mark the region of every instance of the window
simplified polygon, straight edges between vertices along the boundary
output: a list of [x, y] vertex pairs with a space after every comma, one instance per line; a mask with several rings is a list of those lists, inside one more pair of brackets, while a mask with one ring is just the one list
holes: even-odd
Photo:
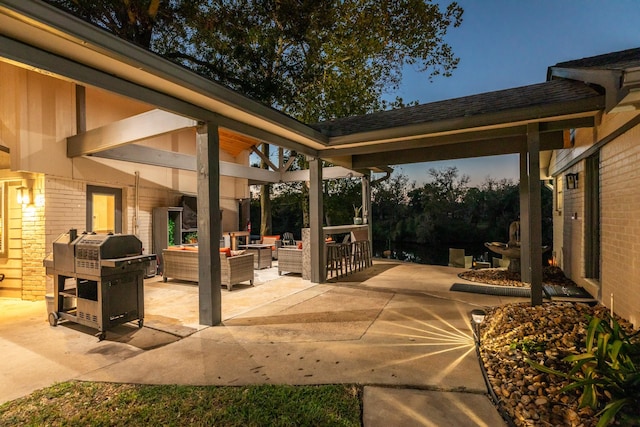
[[98, 233], [122, 233], [122, 190], [114, 188], [102, 187], [87, 185], [87, 212], [86, 225], [87, 231], [92, 231]]

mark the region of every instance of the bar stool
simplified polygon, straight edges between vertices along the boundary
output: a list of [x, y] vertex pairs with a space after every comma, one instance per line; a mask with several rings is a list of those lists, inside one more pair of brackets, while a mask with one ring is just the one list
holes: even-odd
[[334, 272], [336, 278], [347, 275], [353, 272], [352, 263], [351, 259], [352, 255], [351, 243], [337, 243], [333, 242], [331, 243], [326, 243], [327, 252], [327, 279], [331, 276], [330, 272]]
[[369, 240], [357, 240], [352, 243], [352, 248], [353, 268], [359, 271], [365, 268], [372, 266], [371, 245]]
[[341, 255], [341, 245], [337, 243], [333, 242], [329, 243], [325, 243], [326, 247], [326, 260], [327, 278], [329, 278], [333, 275], [330, 273], [334, 273], [336, 277], [340, 275], [338, 272], [342, 270], [343, 266]]

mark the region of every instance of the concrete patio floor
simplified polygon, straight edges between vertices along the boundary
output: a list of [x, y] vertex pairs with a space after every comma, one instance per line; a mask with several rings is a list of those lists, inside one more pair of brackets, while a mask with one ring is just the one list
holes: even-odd
[[0, 299], [0, 347], [6, 362], [0, 368], [0, 403], [15, 399], [57, 382], [71, 379], [130, 383], [211, 385], [356, 383], [365, 385], [363, 417], [364, 426], [421, 425], [495, 426], [504, 424], [488, 397], [476, 354], [469, 319], [471, 310], [525, 299], [454, 292], [448, 290], [454, 282], [465, 282], [456, 276], [463, 269], [376, 260], [373, 267], [343, 279], [319, 285], [303, 280], [296, 275], [278, 277], [276, 268], [256, 271], [255, 286], [238, 285], [230, 292], [222, 290], [222, 326], [209, 327], [198, 324], [197, 286], [191, 283], [170, 281], [164, 284], [160, 277], [145, 280], [145, 323], [140, 330], [136, 324], [125, 324], [108, 331], [106, 340], [99, 342], [94, 335], [96, 331], [70, 322], [63, 322], [57, 327], [50, 327], [46, 319], [45, 303]]

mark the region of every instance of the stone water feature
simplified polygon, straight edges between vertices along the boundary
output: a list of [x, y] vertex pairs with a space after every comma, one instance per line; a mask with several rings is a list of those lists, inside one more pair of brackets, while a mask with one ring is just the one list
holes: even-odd
[[[485, 242], [485, 247], [495, 253], [502, 255], [503, 259], [509, 259], [510, 261], [507, 270], [514, 273], [520, 273], [521, 268], [520, 265], [521, 254], [520, 239], [520, 221], [513, 221], [509, 227], [509, 240], [507, 243], [495, 242]], [[543, 253], [549, 250], [551, 246], [543, 246], [542, 251]]]

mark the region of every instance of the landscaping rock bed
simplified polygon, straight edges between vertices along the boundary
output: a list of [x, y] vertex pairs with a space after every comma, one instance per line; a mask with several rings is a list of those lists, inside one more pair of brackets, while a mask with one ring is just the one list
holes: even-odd
[[[525, 359], [530, 359], [547, 367], [565, 372], [570, 371], [570, 364], [561, 360], [567, 355], [583, 352], [586, 332], [589, 321], [588, 316], [595, 316], [605, 319], [609, 312], [607, 308], [601, 305], [590, 306], [582, 303], [562, 302], [551, 302], [533, 307], [528, 303], [519, 303], [488, 309], [484, 320], [479, 327], [479, 353], [491, 387], [499, 401], [499, 405], [516, 426], [595, 426], [598, 420], [593, 410], [586, 408], [579, 409], [580, 389], [563, 394], [558, 391], [569, 382], [561, 377], [540, 372], [529, 365]], [[630, 333], [633, 329], [628, 322], [618, 318], [621, 325]]]
[[[527, 287], [529, 285], [520, 281], [521, 279], [520, 273], [516, 273], [510, 272], [505, 269], [491, 268], [487, 269], [470, 270], [459, 274], [459, 277], [471, 281], [495, 285], [521, 287]], [[550, 266], [543, 268], [543, 284], [567, 286], [577, 286], [575, 282], [565, 276], [562, 270], [557, 267]]]

